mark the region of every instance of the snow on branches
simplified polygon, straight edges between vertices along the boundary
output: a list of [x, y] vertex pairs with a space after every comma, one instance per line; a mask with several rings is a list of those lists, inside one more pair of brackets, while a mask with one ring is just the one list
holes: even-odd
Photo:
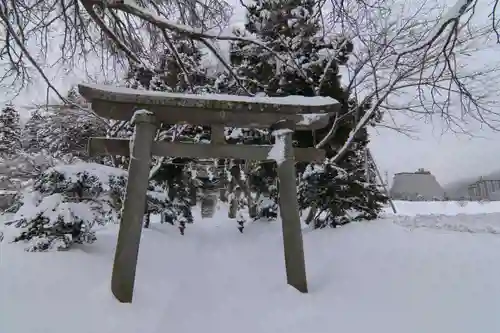
[[19, 209], [10, 223], [13, 227], [20, 228], [20, 234], [13, 239], [14, 242], [28, 242], [27, 251], [45, 251], [53, 249], [60, 250], [69, 249], [74, 243], [91, 243], [95, 241], [95, 234], [93, 229], [95, 225], [103, 225], [118, 218], [120, 209], [120, 196], [123, 192], [123, 187], [117, 188], [114, 179], [125, 176], [125, 171], [97, 164], [78, 163], [71, 165], [60, 165], [47, 170], [38, 177], [32, 186], [24, 190], [20, 198]]
[[8, 105], [0, 111], [0, 156], [11, 156], [17, 154], [21, 148], [21, 131], [19, 114], [13, 105]]
[[[20, 230], [19, 234], [13, 238], [13, 242], [26, 242], [28, 251], [66, 250], [75, 244], [88, 243], [93, 243], [96, 239], [94, 230], [96, 225], [104, 225], [110, 223], [117, 223], [120, 218], [127, 178], [127, 172], [121, 169], [94, 163], [77, 162], [72, 164], [56, 166], [47, 170], [39, 175], [31, 186], [22, 191], [17, 200], [17, 211], [12, 220], [7, 224]], [[145, 214], [169, 211], [177, 217], [174, 221], [181, 220], [184, 224], [183, 215], [177, 211], [177, 202], [168, 197], [164, 188], [152, 184], [149, 188], [147, 194], [147, 209]]]

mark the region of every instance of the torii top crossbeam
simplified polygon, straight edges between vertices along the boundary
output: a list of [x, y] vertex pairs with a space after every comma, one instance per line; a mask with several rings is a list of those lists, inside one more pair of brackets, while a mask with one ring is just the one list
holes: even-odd
[[326, 126], [330, 115], [340, 109], [340, 103], [329, 97], [308, 97], [298, 96], [276, 97], [252, 97], [218, 94], [210, 94], [202, 95], [147, 91], [103, 85], [79, 84], [79, 93], [87, 100], [92, 103], [93, 110], [101, 117], [118, 120], [130, 120], [137, 109], [146, 109], [154, 113], [158, 122], [171, 123], [183, 123], [248, 127], [267, 127], [281, 120], [293, 120], [299, 129], [318, 129]]

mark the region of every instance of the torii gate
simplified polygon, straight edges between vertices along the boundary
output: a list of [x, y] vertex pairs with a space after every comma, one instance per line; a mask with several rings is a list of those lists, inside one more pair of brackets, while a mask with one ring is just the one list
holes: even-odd
[[[111, 286], [112, 292], [120, 302], [132, 303], [136, 269], [149, 174], [152, 155], [200, 158], [223, 158], [253, 160], [271, 160], [270, 152], [274, 145], [231, 145], [225, 143], [224, 127], [257, 128], [271, 128], [276, 140], [283, 143], [283, 161], [278, 162], [279, 189], [287, 283], [303, 293], [308, 291], [299, 211], [297, 199], [295, 161], [322, 161], [325, 155], [323, 150], [312, 148], [292, 148], [292, 134], [296, 129], [313, 130], [326, 127], [332, 114], [339, 111], [341, 105], [332, 98], [291, 96], [287, 97], [246, 97], [230, 95], [201, 95], [143, 91], [99, 85], [79, 84], [79, 93], [91, 103], [96, 114], [107, 119], [132, 121], [135, 131], [133, 140], [113, 138], [92, 138], [89, 143], [89, 154], [94, 155], [114, 155], [131, 156], [128, 179], [114, 261]], [[212, 129], [211, 144], [178, 143], [154, 141], [156, 131], [160, 123], [173, 124], [183, 123], [209, 125]]]

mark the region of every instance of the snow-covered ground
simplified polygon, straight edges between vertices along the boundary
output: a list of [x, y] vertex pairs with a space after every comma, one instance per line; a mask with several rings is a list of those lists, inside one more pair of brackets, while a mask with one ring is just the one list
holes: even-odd
[[[189, 226], [184, 237], [173, 226], [155, 224], [143, 233], [134, 301], [131, 305], [123, 305], [114, 300], [110, 291], [110, 276], [116, 232], [116, 225], [99, 230], [97, 242], [66, 252], [24, 253], [22, 244], [0, 243], [0, 333], [164, 333], [206, 333], [328, 333], [333, 332], [364, 333], [441, 333], [500, 332], [500, 261], [500, 236], [495, 234], [500, 228], [500, 202], [482, 205], [471, 203], [462, 208], [457, 203], [397, 203], [398, 213], [395, 217], [388, 208], [383, 219], [371, 222], [351, 224], [341, 228], [316, 231], [305, 230], [304, 236], [310, 294], [301, 294], [285, 284], [281, 234], [279, 223], [257, 222], [249, 225], [243, 234], [238, 233], [236, 223], [227, 219], [222, 208], [213, 219], [198, 220]], [[463, 232], [466, 228], [483, 231], [479, 233]]]
[[[432, 215], [430, 214], [453, 216], [460, 214], [472, 214], [495, 213], [500, 213], [500, 201], [485, 202], [469, 201], [464, 201], [460, 202], [452, 201], [422, 202], [407, 201], [394, 201], [397, 211], [396, 215], [405, 216]], [[387, 214], [392, 215], [392, 210], [388, 207], [386, 210]]]

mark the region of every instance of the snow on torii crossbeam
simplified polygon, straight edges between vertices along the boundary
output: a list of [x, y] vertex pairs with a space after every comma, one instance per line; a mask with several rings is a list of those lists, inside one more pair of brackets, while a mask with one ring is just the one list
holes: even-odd
[[[233, 158], [251, 160], [265, 160], [276, 159], [278, 164], [279, 189], [287, 283], [303, 293], [308, 292], [301, 229], [296, 189], [295, 161], [314, 161], [324, 159], [324, 151], [313, 148], [292, 148], [292, 134], [295, 129], [312, 130], [326, 127], [331, 115], [340, 109], [340, 103], [328, 97], [247, 97], [209, 94], [205, 95], [183, 94], [145, 91], [107, 86], [80, 84], [79, 93], [90, 102], [95, 113], [104, 118], [119, 120], [131, 120], [135, 128], [134, 141], [112, 138], [91, 138], [88, 151], [92, 155], [130, 155], [129, 173], [114, 260], [111, 288], [118, 301], [128, 303], [132, 301], [136, 269], [149, 174], [151, 155], [214, 158]], [[158, 127], [160, 123], [173, 124], [184, 123], [212, 126], [211, 144], [197, 144], [153, 142]], [[223, 127], [271, 128], [276, 138], [284, 147], [278, 160], [273, 146], [231, 145], [225, 143]]]
[[214, 94], [201, 95], [159, 92], [155, 91], [143, 91], [134, 89], [99, 85], [79, 84], [79, 93], [92, 103], [92, 107], [97, 114], [105, 118], [119, 120], [130, 120], [137, 109], [146, 109], [154, 114], [158, 122], [170, 124], [185, 123], [199, 125], [223, 125], [229, 127], [258, 128], [267, 128], [279, 121], [284, 120], [293, 121], [298, 129], [315, 129], [324, 128], [328, 123], [328, 114], [335, 112], [340, 108], [339, 103], [330, 97], [307, 97], [299, 96], [277, 97], [249, 97], [232, 95]]

